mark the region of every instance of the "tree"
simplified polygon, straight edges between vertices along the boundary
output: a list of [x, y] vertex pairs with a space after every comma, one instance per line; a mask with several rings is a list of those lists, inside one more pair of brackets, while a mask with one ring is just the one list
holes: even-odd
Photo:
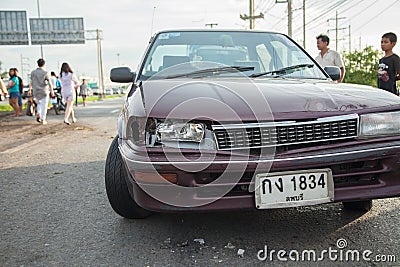
[[379, 50], [373, 50], [372, 46], [368, 46], [360, 51], [356, 50], [352, 52], [342, 54], [346, 68], [345, 82], [350, 83], [362, 84], [366, 85], [377, 86], [377, 68], [380, 56]]
[[0, 61], [0, 78], [4, 78], [8, 76], [8, 72], [6, 71], [3, 72], [2, 69], [2, 61]]

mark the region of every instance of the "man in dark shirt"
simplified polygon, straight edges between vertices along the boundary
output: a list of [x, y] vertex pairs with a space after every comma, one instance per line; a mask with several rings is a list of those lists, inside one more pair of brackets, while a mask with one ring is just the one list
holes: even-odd
[[400, 57], [393, 52], [393, 48], [396, 44], [397, 40], [397, 36], [394, 33], [390, 32], [386, 33], [382, 36], [381, 43], [381, 49], [385, 52], [385, 56], [379, 60], [378, 79], [378, 87], [394, 94], [398, 95], [396, 84], [396, 80], [400, 80]]

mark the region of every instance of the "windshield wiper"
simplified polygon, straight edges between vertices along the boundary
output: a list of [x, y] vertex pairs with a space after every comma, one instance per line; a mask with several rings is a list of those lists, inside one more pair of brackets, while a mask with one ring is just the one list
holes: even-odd
[[190, 72], [186, 73], [179, 74], [167, 76], [166, 75], [165, 79], [170, 79], [183, 77], [187, 77], [211, 73], [214, 75], [218, 75], [222, 73], [229, 73], [242, 72], [252, 70], [254, 70], [254, 67], [233, 66], [232, 66], [223, 66], [225, 67], [220, 67], [203, 69]]
[[288, 72], [291, 71], [295, 71], [306, 68], [310, 68], [314, 67], [314, 64], [300, 64], [296, 65], [290, 66], [276, 70], [265, 72], [253, 74], [249, 76], [249, 77], [253, 78], [263, 76], [270, 74], [277, 74], [277, 75], [273, 77], [278, 77], [281, 75], [290, 73]]

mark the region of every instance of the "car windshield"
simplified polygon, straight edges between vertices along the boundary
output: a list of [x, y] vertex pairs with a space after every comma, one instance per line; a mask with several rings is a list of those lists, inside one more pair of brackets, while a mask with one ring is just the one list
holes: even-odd
[[[157, 79], [185, 77], [196, 77], [215, 76], [222, 77], [241, 76], [245, 75], [253, 78], [278, 77], [312, 79], [327, 79], [327, 77], [309, 56], [299, 46], [284, 35], [276, 33], [241, 31], [175, 31], [171, 32], [162, 32], [155, 36], [139, 72], [139, 79], [145, 80], [150, 78]], [[206, 71], [210, 69], [221, 69], [224, 71]], [[232, 71], [227, 71], [228, 67], [232, 67]]]

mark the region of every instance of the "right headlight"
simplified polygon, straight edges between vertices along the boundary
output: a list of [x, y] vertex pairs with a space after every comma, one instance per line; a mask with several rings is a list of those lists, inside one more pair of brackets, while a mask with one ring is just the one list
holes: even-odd
[[180, 120], [173, 120], [169, 119], [162, 122], [157, 125], [157, 132], [161, 143], [165, 141], [186, 142], [195, 142], [199, 143], [203, 140], [205, 128], [205, 125], [201, 123], [196, 123], [188, 122]]
[[374, 137], [387, 136], [400, 135], [400, 110], [395, 112], [375, 113], [360, 115], [360, 125], [359, 138], [370, 138]]
[[162, 119], [138, 117], [131, 117], [128, 121], [126, 133], [127, 138], [132, 141], [137, 145], [150, 147], [163, 145], [166, 143], [175, 142], [181, 142], [200, 143], [204, 140], [206, 127], [204, 123], [196, 122], [190, 122], [182, 120], [172, 119]]

